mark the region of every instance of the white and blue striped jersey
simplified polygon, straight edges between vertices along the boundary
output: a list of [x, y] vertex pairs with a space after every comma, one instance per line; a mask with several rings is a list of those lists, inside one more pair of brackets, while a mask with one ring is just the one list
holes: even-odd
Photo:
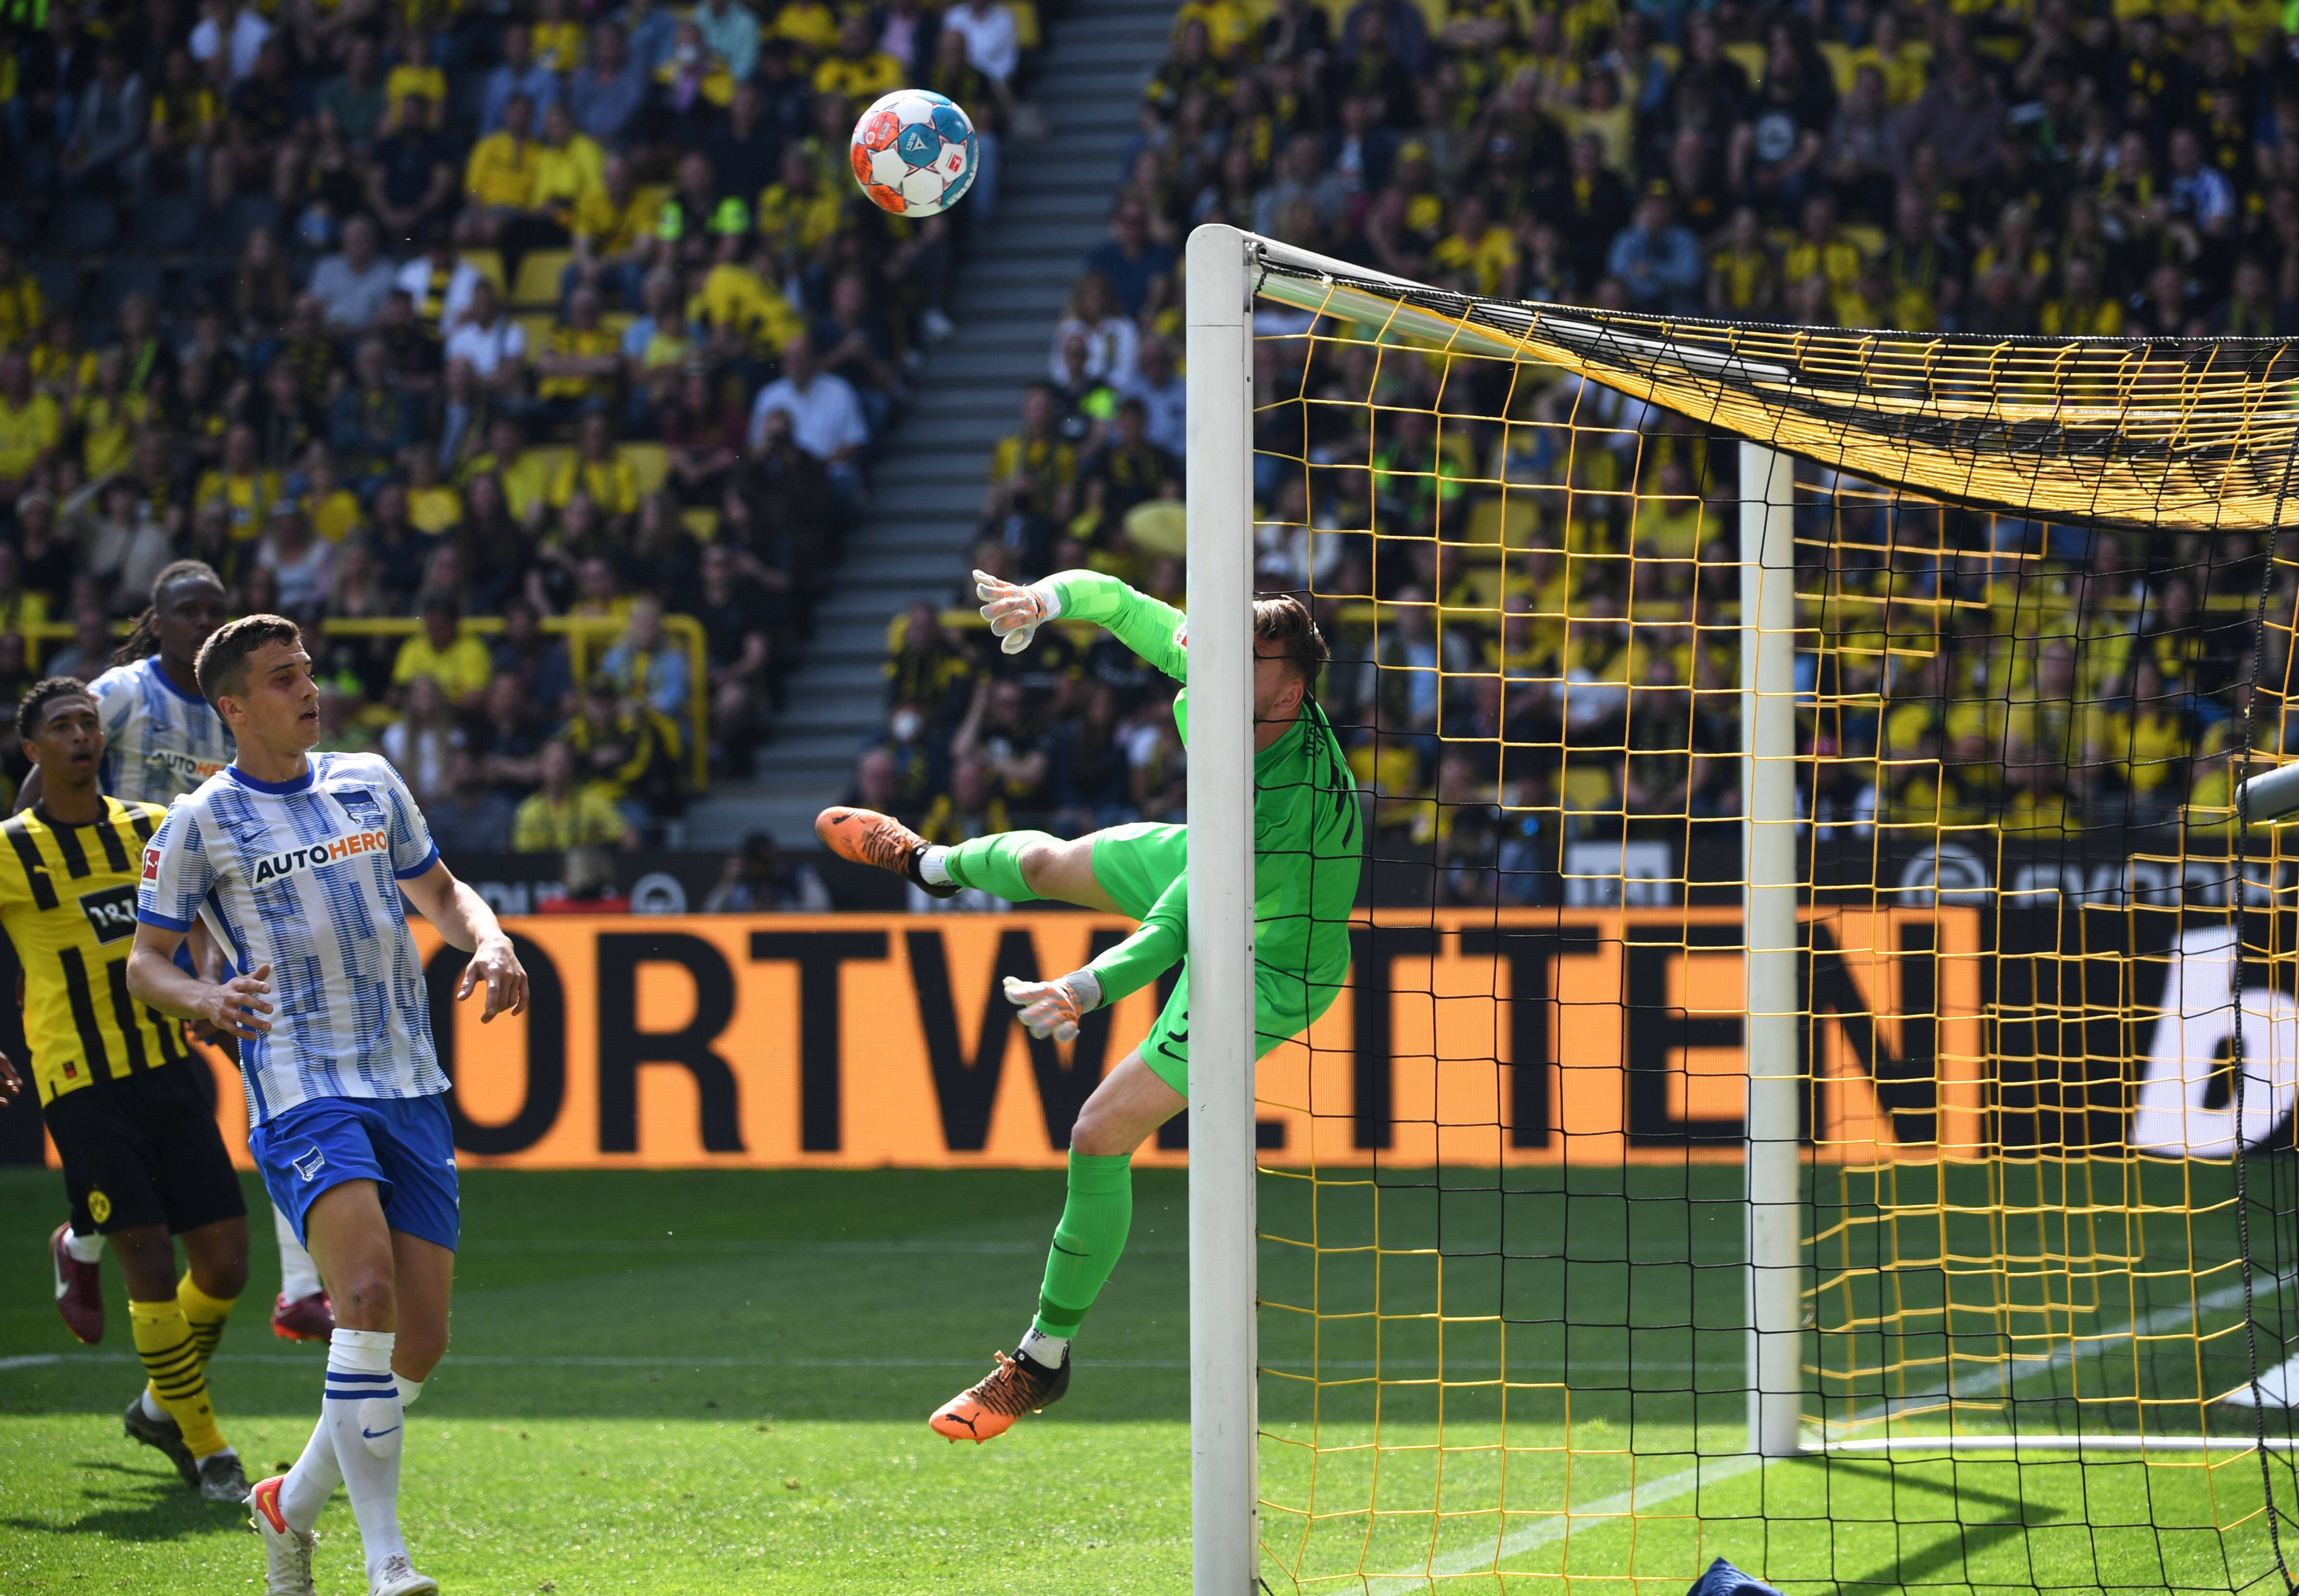
[[436, 1060], [422, 964], [405, 921], [398, 882], [427, 872], [439, 857], [416, 802], [394, 769], [374, 754], [312, 752], [305, 777], [285, 784], [263, 783], [233, 766], [174, 802], [145, 852], [137, 907], [141, 922], [179, 933], [203, 919], [239, 974], [270, 964], [272, 1030], [239, 1046], [251, 1123], [258, 1126], [289, 1107], [320, 1098], [406, 1099], [444, 1093], [449, 1084]]
[[88, 686], [97, 701], [105, 744], [99, 777], [104, 792], [123, 801], [168, 804], [222, 770], [234, 757], [234, 741], [223, 719], [203, 696], [183, 693], [167, 676], [157, 655], [105, 670]]

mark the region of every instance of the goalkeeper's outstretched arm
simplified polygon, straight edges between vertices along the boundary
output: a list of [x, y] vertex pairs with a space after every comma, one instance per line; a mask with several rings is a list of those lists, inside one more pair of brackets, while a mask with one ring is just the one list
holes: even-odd
[[1019, 1018], [1033, 1035], [1074, 1041], [1080, 1016], [1144, 987], [1183, 959], [1187, 950], [1188, 872], [1185, 869], [1162, 893], [1141, 924], [1125, 941], [1106, 951], [1082, 969], [1048, 983], [1027, 983], [1008, 977], [1005, 995], [1021, 1010]]
[[1008, 654], [1026, 649], [1038, 627], [1057, 619], [1083, 620], [1103, 626], [1146, 661], [1176, 681], [1186, 681], [1187, 657], [1182, 612], [1110, 576], [1088, 569], [1061, 570], [1027, 586], [1010, 584], [980, 570], [974, 572], [984, 616]]

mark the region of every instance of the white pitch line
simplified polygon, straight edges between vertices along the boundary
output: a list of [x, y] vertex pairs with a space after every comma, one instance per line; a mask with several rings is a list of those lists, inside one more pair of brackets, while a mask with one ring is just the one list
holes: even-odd
[[1465, 1549], [1433, 1560], [1426, 1572], [1376, 1576], [1367, 1579], [1368, 1596], [1403, 1596], [1404, 1592], [1429, 1587], [1434, 1580], [1467, 1575], [1484, 1568], [1498, 1568], [1510, 1558], [1591, 1527], [1589, 1520], [1627, 1518], [1695, 1491], [1705, 1483], [1718, 1483], [1762, 1466], [1763, 1459], [1746, 1453], [1699, 1460], [1691, 1467], [1606, 1497], [1581, 1509], [1573, 1509], [1509, 1534], [1492, 1549]]
[[[1623, 1517], [1696, 1490], [1705, 1481], [1720, 1481], [1759, 1467], [1767, 1460], [1749, 1452], [1696, 1463], [1693, 1467], [1602, 1500], [1581, 1510], [1571, 1510], [1504, 1536], [1494, 1550], [1466, 1549], [1433, 1560], [1426, 1570], [1369, 1577], [1368, 1596], [1403, 1596], [1403, 1592], [1429, 1588], [1434, 1580], [1498, 1567], [1508, 1559], [1581, 1530], [1604, 1527], [1586, 1520]], [[2245, 1288], [2238, 1282], [2184, 1306], [2159, 1309], [2107, 1336], [2088, 1339], [2081, 1351], [2071, 1343], [2047, 1357], [2020, 1360], [2031, 1365], [2010, 1378], [2014, 1386], [2066, 1366], [2112, 1343], [2158, 1334], [2183, 1321], [2194, 1323], [2205, 1313], [2240, 1304]], [[1976, 1371], [1946, 1389], [1922, 1396], [1896, 1399], [1898, 1403], [1975, 1395], [2001, 1386], [2000, 1372]], [[2253, 1282], [2254, 1295], [2279, 1294], [2293, 1278], [2271, 1276]], [[1897, 1406], [1888, 1401], [1854, 1417], [1852, 1425], [1889, 1417]]]
[[[450, 1351], [444, 1364], [476, 1367], [537, 1367], [618, 1368], [937, 1368], [976, 1367], [979, 1358], [773, 1358], [464, 1354]], [[1741, 1360], [1691, 1362], [1594, 1360], [1514, 1360], [1509, 1368], [1563, 1371], [1568, 1367], [1611, 1372], [1728, 1373], [1741, 1369]], [[136, 1355], [122, 1352], [38, 1353], [0, 1359], [0, 1370], [66, 1364], [129, 1364], [140, 1361]], [[317, 1365], [318, 1354], [220, 1352], [210, 1360], [216, 1363], [311, 1367]], [[1320, 1367], [1326, 1369], [1439, 1371], [1436, 1360], [1326, 1359]], [[1186, 1359], [1093, 1359], [1089, 1367], [1106, 1369], [1183, 1371], [1190, 1367]], [[1498, 1361], [1451, 1359], [1440, 1367], [1454, 1371], [1501, 1372]], [[1314, 1371], [1268, 1365], [1268, 1372], [1308, 1376]]]

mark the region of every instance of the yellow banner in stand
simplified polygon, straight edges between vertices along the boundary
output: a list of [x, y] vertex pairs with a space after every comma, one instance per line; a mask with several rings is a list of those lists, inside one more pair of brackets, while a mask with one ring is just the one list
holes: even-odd
[[[1003, 976], [1038, 979], [1075, 968], [1132, 928], [1124, 920], [1070, 912], [992, 916], [533, 917], [509, 921], [535, 985], [532, 1013], [480, 1026], [478, 1002], [448, 1003], [463, 960], [419, 922], [465, 1167], [1060, 1167], [1069, 1124], [1094, 1083], [1146, 1035], [1160, 999], [1150, 990], [1123, 999], [1067, 1048], [1027, 1037], [1000, 993]], [[1735, 910], [1567, 910], [1384, 913], [1355, 927], [1352, 983], [1311, 1031], [1261, 1061], [1259, 1141], [1264, 1163], [1302, 1166], [1737, 1161], [1741, 1143], [1743, 961]], [[1816, 1159], [1855, 1163], [1985, 1153], [1988, 1082], [1982, 1040], [1979, 926], [1972, 910], [1806, 910], [1805, 1139]], [[246, 1131], [234, 1066], [211, 1052], [226, 1141], [244, 1161]], [[1150, 1165], [1187, 1160], [1179, 1122], [1139, 1155]]]

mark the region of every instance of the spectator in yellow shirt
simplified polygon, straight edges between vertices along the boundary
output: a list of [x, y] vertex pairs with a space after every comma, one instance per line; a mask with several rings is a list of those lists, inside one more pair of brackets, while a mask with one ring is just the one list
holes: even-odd
[[617, 395], [622, 363], [619, 336], [602, 326], [602, 302], [596, 288], [579, 287], [569, 299], [568, 317], [552, 327], [536, 360], [537, 396], [564, 419], [570, 419], [585, 404], [611, 403]]
[[2097, 268], [2087, 255], [2071, 255], [2062, 267], [2062, 295], [2045, 301], [2038, 318], [2038, 329], [2046, 336], [2116, 337], [2123, 332], [2123, 314], [2121, 303], [2100, 293]]
[[477, 636], [461, 630], [459, 603], [452, 594], [434, 591], [421, 600], [422, 630], [405, 639], [393, 665], [392, 682], [395, 693], [420, 676], [434, 679], [451, 703], [461, 712], [474, 713], [481, 710], [493, 673], [492, 654]]
[[478, 212], [482, 234], [492, 243], [500, 240], [506, 224], [531, 206], [543, 165], [542, 149], [532, 137], [533, 104], [524, 94], [514, 94], [507, 104], [502, 129], [477, 141], [466, 163], [465, 195]]
[[1175, 15], [1172, 36], [1175, 44], [1191, 21], [1204, 24], [1208, 46], [1215, 57], [1233, 61], [1253, 38], [1254, 16], [1234, 0], [1184, 0]]
[[408, 480], [406, 486], [409, 522], [428, 536], [437, 537], [461, 524], [464, 513], [461, 497], [454, 486], [440, 481], [436, 449], [419, 444], [403, 452], [403, 460]]
[[637, 185], [627, 160], [620, 154], [607, 154], [601, 164], [601, 185], [577, 197], [569, 221], [576, 259], [573, 270], [577, 278], [595, 283], [626, 306], [637, 303], [638, 289], [652, 256], [653, 228], [659, 208]]
[[22, 267], [13, 244], [0, 239], [0, 347], [24, 348], [45, 323], [46, 312], [44, 295], [37, 278]]
[[47, 461], [57, 447], [62, 429], [62, 415], [53, 397], [34, 388], [29, 362], [21, 350], [12, 350], [0, 359], [0, 499], [12, 500], [28, 477]]
[[563, 229], [569, 228], [585, 196], [603, 190], [604, 154], [599, 144], [577, 129], [564, 102], [554, 102], [544, 115], [544, 135], [536, 179], [528, 207]]
[[342, 486], [332, 453], [324, 445], [313, 445], [304, 467], [307, 487], [303, 502], [306, 519], [316, 535], [338, 544], [359, 530], [363, 521], [363, 512], [356, 495]]
[[236, 423], [226, 431], [221, 463], [201, 475], [194, 494], [195, 507], [218, 502], [225, 506], [234, 543], [251, 541], [261, 536], [271, 506], [281, 497], [278, 473], [260, 464], [257, 437], [253, 427]]
[[772, 249], [777, 266], [805, 260], [833, 235], [839, 224], [842, 198], [820, 181], [818, 171], [804, 146], [793, 143], [783, 155], [780, 180], [763, 190], [758, 199], [756, 229], [762, 242]]
[[149, 399], [128, 391], [127, 352], [118, 345], [106, 351], [98, 362], [95, 381], [78, 394], [71, 411], [80, 437], [82, 470], [89, 482], [127, 467], [133, 454], [135, 433], [150, 413]]
[[576, 759], [565, 740], [555, 738], [545, 744], [541, 755], [543, 786], [521, 802], [513, 819], [512, 847], [517, 852], [559, 852], [578, 846], [636, 846], [635, 834], [610, 800], [594, 786], [576, 786]]
[[816, 95], [842, 95], [856, 105], [865, 105], [903, 84], [906, 75], [901, 63], [876, 46], [868, 13], [851, 10], [838, 26], [838, 47], [818, 65], [812, 79]]
[[448, 87], [444, 71], [430, 62], [430, 45], [427, 32], [419, 27], [402, 30], [398, 44], [403, 58], [386, 76], [383, 98], [386, 106], [403, 110], [411, 96], [423, 103], [427, 125], [435, 129], [440, 124]]
[[1457, 210], [1455, 228], [1431, 250], [1432, 266], [1447, 273], [1467, 275], [1473, 291], [1487, 296], [1514, 294], [1517, 252], [1512, 233], [1491, 221], [1489, 206], [1482, 195], [1473, 194], [1465, 198]]
[[828, 52], [839, 43], [841, 30], [833, 10], [822, 0], [787, 0], [777, 12], [768, 32], [771, 36], [790, 41], [806, 57]]
[[536, 64], [560, 74], [571, 73], [582, 65], [586, 36], [585, 24], [569, 16], [568, 0], [538, 0], [537, 19], [531, 27], [532, 56]]
[[804, 328], [768, 274], [772, 268], [762, 240], [752, 264], [744, 264], [740, 257], [742, 238], [731, 236], [721, 240], [719, 259], [706, 276], [701, 290], [686, 307], [686, 320], [707, 327], [720, 358], [732, 359], [775, 352]]
[[553, 509], [564, 510], [578, 492], [588, 496], [601, 516], [624, 520], [636, 512], [640, 495], [633, 468], [618, 454], [610, 420], [603, 410], [594, 409], [584, 415], [579, 430], [577, 452], [560, 467], [551, 485], [547, 499]]

